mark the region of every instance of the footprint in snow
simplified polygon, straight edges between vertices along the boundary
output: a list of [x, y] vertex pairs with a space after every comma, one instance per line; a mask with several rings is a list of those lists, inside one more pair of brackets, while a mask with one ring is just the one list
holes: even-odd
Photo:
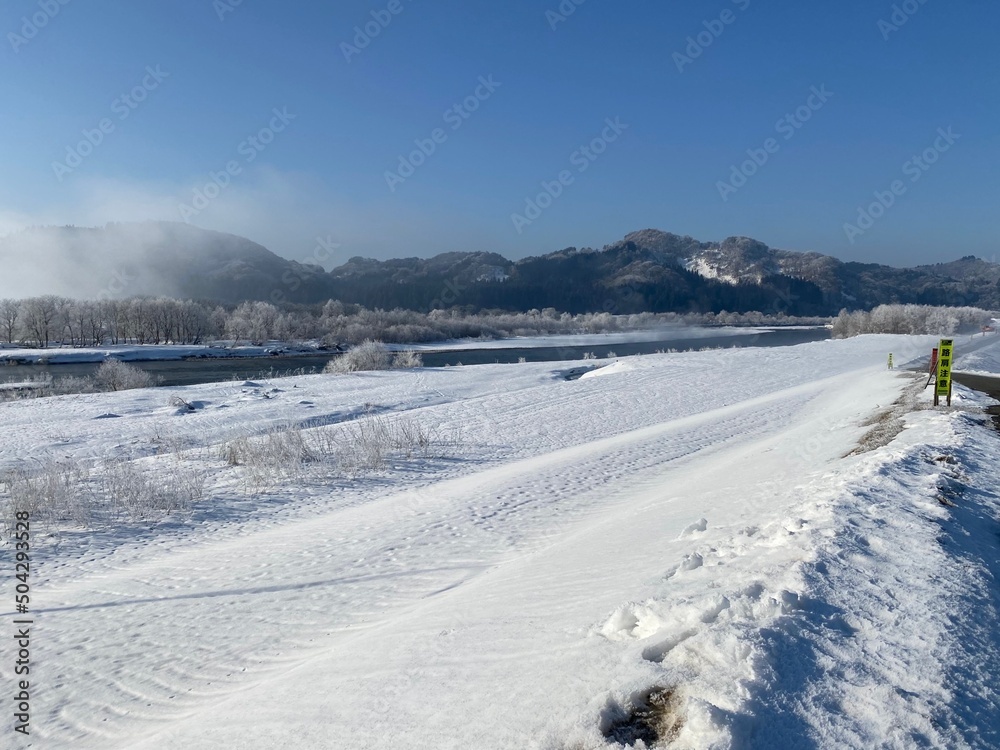
[[701, 518], [700, 520], [690, 525], [683, 530], [679, 538], [687, 537], [697, 533], [703, 532], [707, 530], [708, 522], [706, 518]]
[[704, 565], [704, 558], [700, 553], [696, 552], [691, 554], [685, 555], [681, 562], [677, 565], [669, 569], [665, 576], [667, 580], [683, 573], [698, 569]]
[[634, 603], [629, 603], [619, 607], [607, 620], [599, 632], [609, 640], [618, 641], [633, 639], [642, 639], [654, 634], [665, 626], [659, 615], [646, 605]]
[[724, 611], [730, 609], [731, 605], [730, 599], [726, 596], [720, 594], [713, 602], [701, 615], [701, 621], [707, 624], [711, 624], [715, 622]]
[[694, 570], [703, 566], [704, 562], [704, 559], [702, 555], [697, 552], [686, 556], [679, 566], [679, 570], [684, 572]]
[[645, 660], [656, 663], [662, 663], [668, 654], [683, 642], [696, 635], [698, 631], [695, 629], [687, 629], [682, 632], [654, 645], [648, 647], [644, 650], [642, 655]]

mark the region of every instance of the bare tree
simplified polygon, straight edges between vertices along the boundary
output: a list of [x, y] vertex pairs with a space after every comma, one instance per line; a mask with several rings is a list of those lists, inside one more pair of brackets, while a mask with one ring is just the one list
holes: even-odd
[[87, 316], [87, 324], [91, 345], [95, 346], [99, 346], [103, 344], [107, 331], [107, 326], [109, 306], [105, 300], [100, 302], [91, 303], [88, 309]]
[[13, 344], [15, 338], [19, 330], [18, 325], [18, 321], [21, 315], [21, 309], [22, 305], [20, 301], [11, 299], [2, 299], [0, 302], [0, 331], [8, 344]]
[[210, 311], [204, 306], [190, 300], [179, 304], [178, 317], [179, 336], [182, 342], [192, 344], [200, 344], [202, 339], [211, 328]]
[[87, 336], [89, 312], [95, 303], [88, 301], [73, 301], [67, 307], [67, 312], [66, 317], [70, 338], [70, 342], [71, 346], [85, 346]]
[[137, 297], [127, 301], [127, 308], [128, 334], [126, 338], [132, 338], [140, 345], [151, 343], [153, 336], [153, 322], [150, 307], [150, 299]]
[[48, 347], [58, 315], [57, 297], [51, 295], [29, 299], [25, 306], [25, 326], [29, 336], [42, 348]]

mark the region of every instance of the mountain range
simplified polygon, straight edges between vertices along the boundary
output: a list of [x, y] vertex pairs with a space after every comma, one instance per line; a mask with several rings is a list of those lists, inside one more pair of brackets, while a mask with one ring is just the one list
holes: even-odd
[[334, 299], [387, 309], [397, 307], [421, 310], [459, 306], [469, 310], [494, 309], [517, 311], [548, 307], [567, 312], [759, 311], [795, 315], [834, 315], [841, 309], [868, 309], [881, 303], [912, 303], [1000, 308], [1000, 265], [970, 255], [948, 263], [905, 268], [842, 261], [827, 255], [779, 250], [744, 236], [711, 243], [652, 229], [635, 232], [599, 250], [571, 248], [514, 261], [490, 252], [449, 252], [429, 258], [405, 258], [383, 261], [354, 257], [328, 272], [318, 265], [288, 260], [245, 238], [176, 222], [113, 223], [101, 228], [54, 227], [34, 228], [0, 238], [0, 295], [21, 297], [52, 293], [79, 298], [122, 297], [144, 295], [210, 300], [230, 305], [247, 299], [306, 304]]

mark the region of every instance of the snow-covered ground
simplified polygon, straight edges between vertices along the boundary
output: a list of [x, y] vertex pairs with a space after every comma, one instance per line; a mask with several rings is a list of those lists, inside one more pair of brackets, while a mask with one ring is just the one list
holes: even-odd
[[[886, 370], [887, 353], [907, 362], [935, 345], [931, 337], [867, 336], [784, 348], [738, 349], [631, 357], [575, 381], [563, 376], [580, 362], [442, 368], [71, 396], [0, 404], [0, 469], [71, 459], [82, 464], [113, 454], [135, 457], [167, 478], [182, 460], [209, 473], [208, 494], [190, 517], [90, 531], [35, 529], [32, 569], [31, 736], [13, 734], [9, 705], [3, 744], [43, 748], [373, 748], [594, 750], [661, 735], [658, 746], [684, 748], [1000, 748], [1000, 590], [999, 436], [984, 426], [983, 398], [958, 388], [952, 409], [929, 410], [921, 375]], [[372, 413], [422, 424], [440, 436], [429, 457], [397, 458], [385, 472], [347, 480], [316, 469], [248, 498], [215, 448], [226, 440], [290, 424], [321, 432]], [[13, 551], [5, 547], [0, 618], [14, 634]], [[12, 698], [14, 652], [9, 637], [0, 653], [0, 683]], [[877, 438], [898, 420], [906, 427], [886, 446]], [[195, 412], [167, 402], [181, 394]]]

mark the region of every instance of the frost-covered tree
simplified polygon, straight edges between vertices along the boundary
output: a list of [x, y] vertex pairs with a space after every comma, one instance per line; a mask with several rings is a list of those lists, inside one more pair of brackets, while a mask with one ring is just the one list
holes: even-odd
[[246, 340], [255, 345], [259, 345], [273, 338], [276, 325], [280, 312], [274, 305], [264, 302], [248, 302], [240, 304], [229, 318], [227, 325], [227, 334], [234, 339], [234, 345], [241, 340]]
[[24, 308], [25, 327], [28, 335], [40, 348], [47, 348], [53, 335], [56, 331], [57, 320], [59, 313], [57, 297], [49, 295], [28, 299]]
[[22, 303], [18, 300], [10, 299], [0, 299], [0, 334], [5, 342], [9, 344], [13, 344], [20, 331], [18, 323], [21, 316]]
[[936, 307], [910, 304], [906, 305], [880, 305], [869, 313], [861, 311], [849, 312], [843, 309], [833, 322], [832, 333], [834, 337], [841, 338], [872, 333], [950, 335], [979, 331], [980, 327], [990, 322], [994, 314], [988, 311], [971, 307]]

